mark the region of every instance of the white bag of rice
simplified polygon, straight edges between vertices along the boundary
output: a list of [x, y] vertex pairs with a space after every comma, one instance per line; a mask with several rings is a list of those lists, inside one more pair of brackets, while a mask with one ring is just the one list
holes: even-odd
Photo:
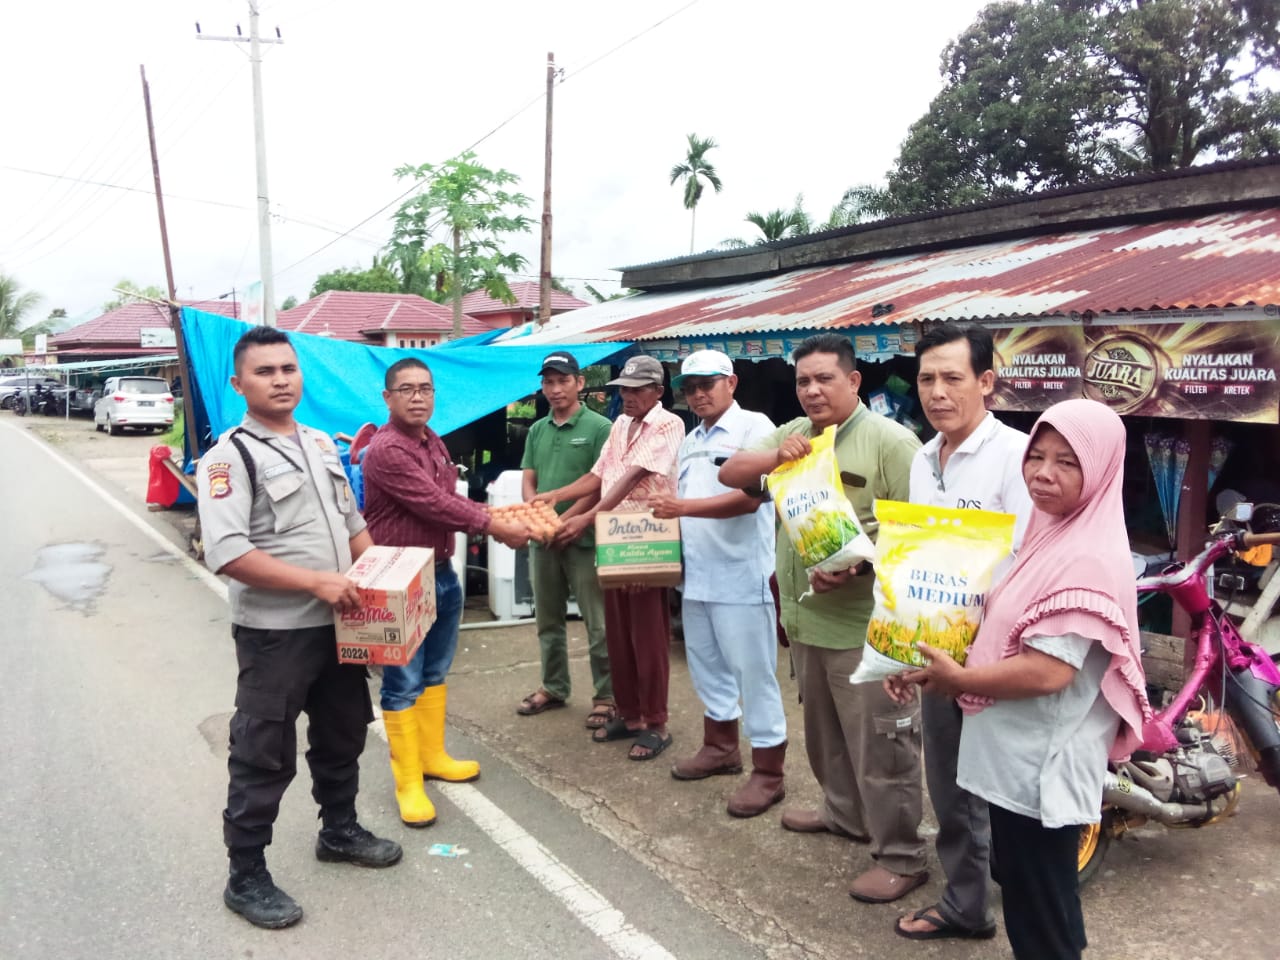
[[1011, 514], [877, 500], [874, 507], [879, 523], [875, 566], [874, 603], [860, 665], [850, 677], [851, 683], [878, 681], [925, 663], [916, 645], [920, 642], [946, 652], [962, 665], [981, 618], [985, 599], [996, 570], [1012, 549], [1015, 517]]

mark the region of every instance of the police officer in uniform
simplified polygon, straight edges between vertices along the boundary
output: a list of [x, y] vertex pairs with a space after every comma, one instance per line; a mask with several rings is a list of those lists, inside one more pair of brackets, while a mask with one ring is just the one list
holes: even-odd
[[208, 567], [230, 578], [231, 618], [239, 668], [234, 714], [231, 720], [228, 801], [222, 818], [231, 871], [223, 899], [228, 907], [257, 927], [287, 927], [302, 918], [302, 908], [274, 884], [263, 858], [283, 794], [296, 773], [296, 718], [301, 711], [308, 712], [308, 762], [322, 822], [315, 849], [317, 859], [379, 868], [395, 864], [403, 854], [399, 844], [375, 837], [357, 823], [358, 762], [373, 715], [365, 667], [338, 664], [333, 613], [360, 606], [356, 586], [342, 574], [371, 543], [331, 437], [294, 421], [304, 381], [287, 334], [270, 327], [254, 327], [234, 346], [232, 386], [245, 398], [249, 410], [240, 426], [225, 433], [199, 463], [199, 512]]

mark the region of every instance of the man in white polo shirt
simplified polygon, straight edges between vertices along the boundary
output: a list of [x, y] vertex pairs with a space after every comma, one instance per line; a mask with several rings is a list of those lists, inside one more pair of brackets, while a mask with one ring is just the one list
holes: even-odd
[[[909, 495], [911, 502], [953, 508], [968, 508], [1016, 514], [1014, 549], [1016, 553], [1032, 507], [1020, 469], [1029, 437], [997, 420], [984, 406], [995, 385], [993, 341], [989, 330], [973, 324], [942, 324], [926, 332], [916, 344], [918, 393], [928, 421], [939, 433], [916, 453], [911, 466]], [[986, 803], [956, 786], [956, 770], [962, 714], [954, 699], [927, 694], [921, 698], [926, 782], [939, 827], [935, 848], [948, 882], [938, 903], [896, 920], [895, 932], [910, 939], [968, 938], [985, 939], [995, 936], [996, 926], [990, 906], [990, 830]], [[1012, 566], [1012, 556], [995, 574], [999, 578]]]
[[679, 451], [678, 495], [658, 494], [648, 500], [655, 517], [681, 519], [682, 546], [685, 557], [682, 612], [686, 654], [691, 680], [704, 706], [704, 740], [698, 752], [675, 763], [671, 775], [678, 780], [699, 780], [718, 775], [737, 775], [744, 770], [739, 747], [739, 717], [752, 747], [752, 775], [728, 798], [727, 813], [737, 817], [759, 816], [784, 797], [783, 765], [786, 749], [786, 722], [777, 674], [777, 640], [774, 605], [769, 581], [774, 565], [774, 522], [771, 504], [718, 482], [719, 467], [727, 458], [770, 435], [776, 428], [764, 414], [743, 410], [733, 398], [737, 382], [730, 359], [722, 352], [704, 349], [687, 357], [671, 386], [682, 393], [700, 422], [685, 438]]

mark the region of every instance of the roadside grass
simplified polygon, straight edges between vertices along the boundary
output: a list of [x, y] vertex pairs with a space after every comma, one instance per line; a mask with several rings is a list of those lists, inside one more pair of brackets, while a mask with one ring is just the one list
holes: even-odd
[[183, 449], [185, 428], [183, 412], [180, 406], [175, 412], [175, 419], [170, 429], [159, 438], [158, 442], [176, 448], [180, 453]]

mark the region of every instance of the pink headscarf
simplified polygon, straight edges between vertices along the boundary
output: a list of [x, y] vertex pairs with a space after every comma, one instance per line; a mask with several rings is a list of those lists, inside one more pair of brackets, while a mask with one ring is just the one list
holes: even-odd
[[[1024, 636], [1078, 634], [1099, 640], [1112, 657], [1101, 684], [1101, 693], [1123, 721], [1110, 757], [1124, 760], [1141, 742], [1143, 721], [1151, 717], [1141, 663], [1135, 582], [1123, 511], [1122, 496], [1125, 429], [1119, 417], [1108, 407], [1093, 400], [1077, 399], [1057, 403], [1040, 417], [1031, 433], [1032, 443], [1044, 426], [1052, 427], [1069, 443], [1080, 464], [1083, 480], [1080, 503], [1070, 514], [1057, 518], [1034, 508], [1015, 566], [987, 598], [983, 620], [965, 663], [972, 666], [990, 664], [1022, 652]], [[957, 699], [965, 713], [975, 713], [994, 701], [966, 693]]]

